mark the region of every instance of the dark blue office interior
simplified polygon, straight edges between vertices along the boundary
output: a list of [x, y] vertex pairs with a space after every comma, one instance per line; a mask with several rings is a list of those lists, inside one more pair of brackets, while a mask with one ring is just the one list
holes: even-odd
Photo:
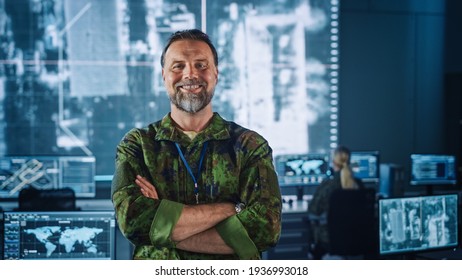
[[[323, 224], [330, 229], [331, 250], [323, 259], [387, 260], [430, 259], [462, 259], [462, 195], [462, 2], [455, 0], [275, 0], [267, 1], [233, 0], [0, 0], [0, 259], [131, 259], [133, 247], [118, 228], [111, 199], [111, 186], [117, 144], [130, 129], [144, 127], [166, 115], [171, 107], [161, 77], [160, 54], [169, 35], [176, 30], [198, 28], [208, 33], [218, 51], [220, 76], [213, 101], [214, 109], [226, 118], [256, 131], [266, 138], [272, 149], [282, 197], [282, 230], [278, 245], [262, 253], [262, 259], [313, 259], [313, 227]], [[361, 197], [338, 197], [324, 218], [309, 216], [308, 208], [321, 182], [329, 177], [333, 151], [339, 144], [350, 148], [352, 170], [366, 187]]]

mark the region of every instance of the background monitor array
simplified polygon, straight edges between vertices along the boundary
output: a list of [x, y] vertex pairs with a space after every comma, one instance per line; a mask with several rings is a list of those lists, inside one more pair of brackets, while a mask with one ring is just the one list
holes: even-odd
[[451, 155], [440, 155], [418, 154], [412, 154], [411, 157], [411, 176], [410, 185], [451, 185], [456, 184], [456, 171], [455, 156]]
[[[308, 186], [313, 185], [319, 185], [323, 180], [332, 175], [329, 158], [328, 154], [312, 153], [306, 154], [279, 155], [275, 157], [275, 164], [280, 186], [295, 186], [304, 185]], [[351, 166], [354, 176], [366, 183], [378, 183], [380, 178], [379, 173], [380, 168], [379, 151], [365, 151], [363, 152], [352, 152], [351, 157]]]
[[447, 194], [445, 195], [408, 197], [402, 198], [381, 199], [379, 202], [379, 242], [380, 254], [411, 253], [435, 249], [450, 248], [457, 247], [459, 243], [458, 236], [458, 194]]
[[95, 197], [96, 192], [95, 175], [95, 157], [89, 156], [5, 156], [0, 158], [0, 198], [17, 198], [21, 190], [30, 186], [40, 190], [60, 189], [68, 187], [74, 190], [76, 197]]
[[3, 242], [4, 246], [3, 255], [3, 259], [115, 259], [115, 219], [113, 211], [73, 211], [69, 212], [4, 212], [4, 238]]
[[275, 166], [278, 177], [279, 183], [281, 187], [288, 186], [318, 185], [328, 176], [329, 166], [329, 158], [327, 154], [301, 154], [297, 155], [281, 155], [275, 157]]
[[354, 176], [360, 179], [366, 183], [379, 183], [380, 178], [379, 173], [380, 168], [379, 151], [372, 151], [370, 152], [351, 152], [351, 166], [353, 173], [354, 171]]
[[[300, 185], [314, 185], [319, 184], [322, 180], [331, 175], [331, 171], [329, 165], [329, 156], [326, 154], [310, 154], [304, 154], [280, 155], [275, 157], [275, 164], [281, 186]], [[454, 155], [411, 154], [411, 172], [410, 185], [453, 185], [457, 183], [456, 168], [456, 159]], [[354, 176], [366, 183], [379, 183], [380, 179], [380, 153], [377, 151], [366, 151], [362, 152], [351, 152], [351, 166]]]

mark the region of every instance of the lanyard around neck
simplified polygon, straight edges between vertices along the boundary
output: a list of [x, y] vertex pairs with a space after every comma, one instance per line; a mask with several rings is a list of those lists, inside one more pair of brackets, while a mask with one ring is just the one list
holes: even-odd
[[175, 142], [175, 145], [177, 149], [181, 159], [183, 162], [194, 183], [194, 192], [196, 199], [196, 204], [199, 204], [198, 196], [199, 194], [197, 179], [200, 175], [201, 171], [201, 167], [204, 159], [208, 142], [205, 142], [202, 149], [200, 156], [199, 164], [197, 173], [197, 177], [194, 174], [183, 153], [180, 148], [179, 144]]

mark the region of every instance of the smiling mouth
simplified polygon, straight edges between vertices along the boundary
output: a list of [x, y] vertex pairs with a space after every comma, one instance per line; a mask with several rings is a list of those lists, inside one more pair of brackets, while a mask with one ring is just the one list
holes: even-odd
[[182, 92], [185, 93], [192, 93], [196, 94], [200, 92], [202, 92], [203, 88], [205, 88], [205, 84], [203, 83], [178, 83], [177, 86], [177, 90]]
[[179, 87], [186, 90], [194, 90], [199, 88], [203, 86], [201, 85], [184, 85], [182, 86]]

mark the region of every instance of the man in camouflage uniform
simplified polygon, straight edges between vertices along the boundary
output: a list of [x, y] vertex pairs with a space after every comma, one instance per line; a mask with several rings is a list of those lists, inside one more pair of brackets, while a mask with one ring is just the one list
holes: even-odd
[[225, 120], [212, 111], [211, 103], [218, 76], [216, 51], [206, 34], [198, 30], [186, 30], [172, 34], [161, 56], [163, 80], [171, 102], [171, 112], [161, 120], [141, 129], [133, 129], [128, 132], [117, 147], [116, 168], [112, 185], [112, 197], [120, 230], [135, 246], [134, 259], [260, 259], [262, 251], [276, 244], [279, 238], [281, 226], [281, 197], [272, 159], [272, 151], [266, 140], [257, 133]]

